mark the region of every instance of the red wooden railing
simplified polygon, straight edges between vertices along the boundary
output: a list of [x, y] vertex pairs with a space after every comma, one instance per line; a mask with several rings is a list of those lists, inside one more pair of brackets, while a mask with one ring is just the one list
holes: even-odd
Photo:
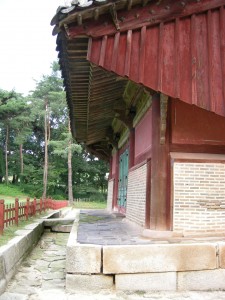
[[37, 200], [35, 197], [32, 202], [31, 200], [30, 202], [30, 198], [27, 198], [26, 202], [19, 202], [19, 198], [16, 198], [14, 204], [6, 204], [5, 205], [4, 200], [0, 200], [0, 235], [2, 235], [5, 227], [15, 224], [18, 226], [20, 220], [28, 220], [29, 218], [30, 217], [47, 210], [48, 209], [52, 209], [54, 210], [62, 208], [68, 206], [68, 201], [65, 200], [61, 201], [57, 201], [50, 198], [42, 200], [43, 199]]

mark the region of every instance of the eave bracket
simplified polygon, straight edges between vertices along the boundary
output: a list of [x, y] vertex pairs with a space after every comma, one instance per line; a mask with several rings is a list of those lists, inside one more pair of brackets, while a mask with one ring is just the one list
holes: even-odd
[[115, 4], [112, 4], [110, 7], [110, 11], [113, 21], [114, 24], [117, 31], [121, 30], [120, 29], [119, 23], [117, 15], [116, 7]]

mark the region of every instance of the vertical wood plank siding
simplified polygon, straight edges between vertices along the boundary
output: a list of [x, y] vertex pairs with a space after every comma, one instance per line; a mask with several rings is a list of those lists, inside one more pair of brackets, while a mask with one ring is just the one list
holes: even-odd
[[183, 18], [176, 19], [167, 23], [161, 23], [155, 26], [142, 28], [106, 36], [99, 38], [90, 38], [91, 42], [88, 52], [88, 59], [93, 63], [117, 74], [144, 85], [152, 89], [163, 93], [174, 98], [178, 98], [187, 103], [192, 104], [225, 117], [225, 11], [224, 6], [218, 8]]

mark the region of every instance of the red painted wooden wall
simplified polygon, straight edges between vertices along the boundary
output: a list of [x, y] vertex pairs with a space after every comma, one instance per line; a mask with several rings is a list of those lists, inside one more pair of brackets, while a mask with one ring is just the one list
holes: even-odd
[[135, 164], [141, 162], [150, 156], [150, 153], [152, 145], [152, 109], [150, 108], [143, 118], [138, 124], [135, 129]]
[[205, 145], [225, 145], [225, 118], [198, 108], [186, 104], [182, 102], [177, 100], [173, 100], [171, 107], [171, 142], [174, 144]]
[[143, 26], [142, 28], [104, 36], [99, 38], [90, 38], [88, 58], [91, 62], [119, 75], [128, 77], [132, 81], [139, 83], [156, 91], [159, 91], [174, 98], [178, 98], [187, 103], [196, 105], [200, 107], [225, 117], [225, 10], [223, 5], [219, 8], [213, 9], [181, 18], [178, 18], [166, 23], [161, 22], [157, 25], [150, 27]]

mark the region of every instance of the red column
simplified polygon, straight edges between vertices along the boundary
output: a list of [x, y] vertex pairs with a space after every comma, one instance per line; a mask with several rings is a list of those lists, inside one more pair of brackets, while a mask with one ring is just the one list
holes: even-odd
[[17, 197], [15, 200], [15, 223], [18, 227], [19, 215], [19, 200]]
[[169, 230], [168, 217], [169, 213], [168, 211], [169, 191], [168, 187], [169, 162], [169, 146], [168, 125], [167, 127], [166, 140], [164, 144], [160, 144], [160, 98], [159, 94], [153, 95], [152, 104], [152, 148], [151, 171], [151, 185], [150, 222], [150, 229], [155, 230]]
[[0, 235], [4, 234], [3, 233], [4, 227], [4, 200], [0, 200]]

